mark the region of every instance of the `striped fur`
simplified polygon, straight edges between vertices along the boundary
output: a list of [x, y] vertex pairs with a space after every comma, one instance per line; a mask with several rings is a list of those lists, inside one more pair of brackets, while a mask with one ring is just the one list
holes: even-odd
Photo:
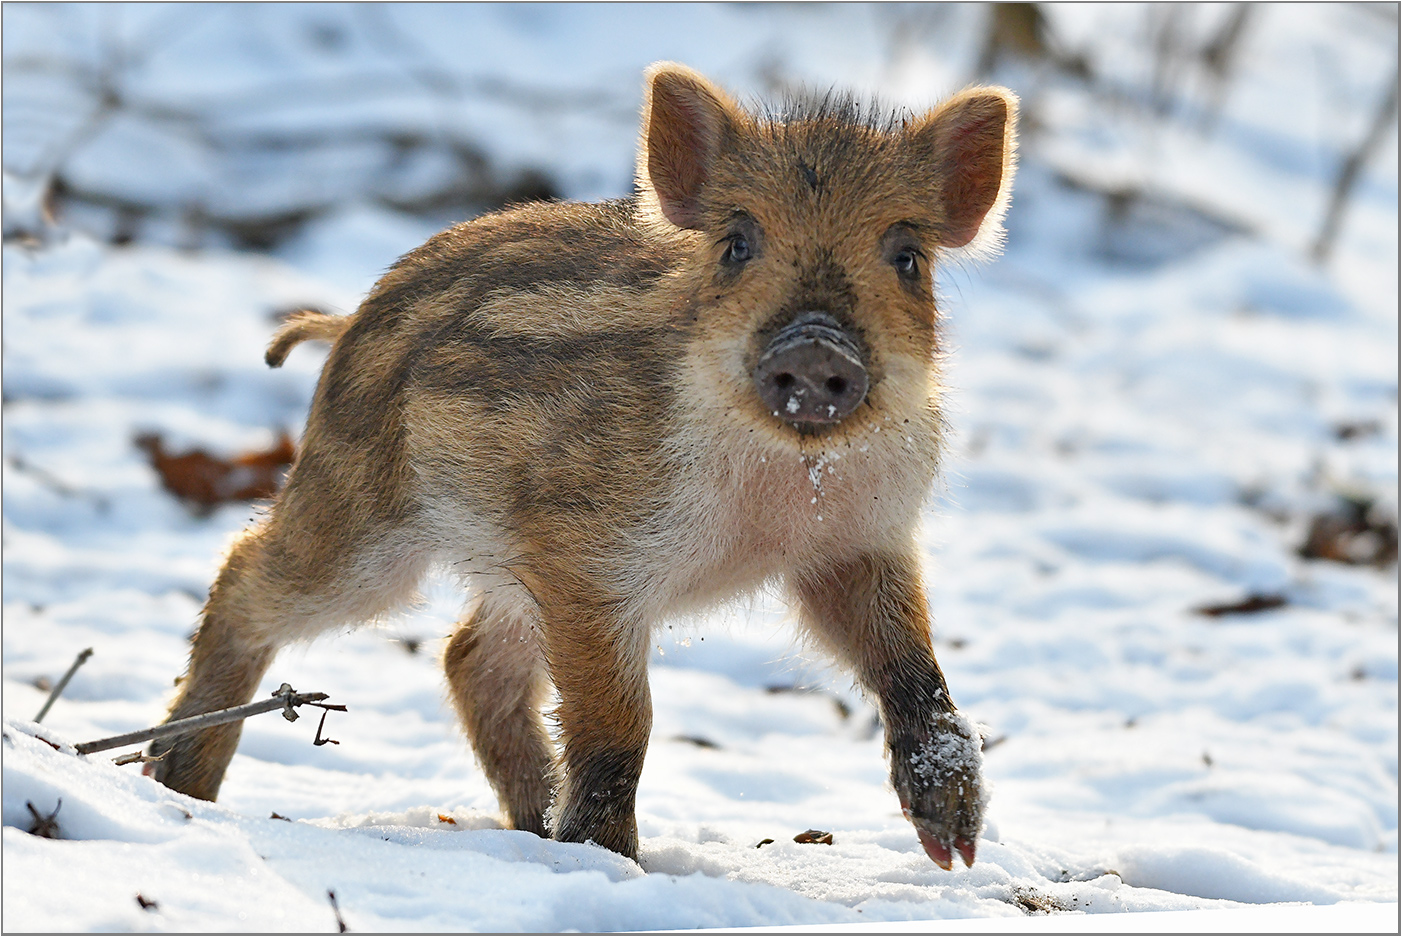
[[[973, 89], [907, 125], [867, 121], [856, 108], [816, 108], [787, 122], [747, 114], [697, 73], [665, 63], [649, 70], [637, 197], [598, 204], [534, 203], [452, 227], [399, 260], [349, 318], [302, 313], [280, 329], [266, 355], [273, 366], [306, 338], [332, 341], [294, 470], [267, 517], [235, 543], [214, 586], [171, 719], [246, 701], [281, 645], [394, 611], [432, 565], [451, 567], [474, 598], [444, 657], [453, 703], [513, 826], [638, 854], [632, 803], [652, 721], [645, 662], [652, 628], [771, 583], [789, 591], [805, 631], [851, 669], [883, 708], [897, 791], [921, 829], [951, 846], [978, 835], [977, 776], [967, 777], [968, 797], [924, 789], [908, 767], [940, 714], [954, 710], [931, 649], [914, 536], [921, 506], [938, 466], [941, 432], [938, 331], [931, 266], [941, 252], [991, 238], [1011, 180], [1015, 99], [1000, 89]], [[765, 410], [749, 377], [768, 340], [799, 312], [818, 309], [834, 317], [859, 343], [872, 386], [855, 414], [825, 429], [798, 429]], [[237, 741], [237, 728], [223, 727], [181, 739], [153, 772], [170, 787], [213, 800]], [[889, 245], [896, 236], [920, 248], [920, 278], [903, 281], [893, 273]], [[553, 750], [539, 712], [552, 684], [559, 694], [560, 751]], [[724, 259], [740, 225], [755, 255], [742, 270]]]

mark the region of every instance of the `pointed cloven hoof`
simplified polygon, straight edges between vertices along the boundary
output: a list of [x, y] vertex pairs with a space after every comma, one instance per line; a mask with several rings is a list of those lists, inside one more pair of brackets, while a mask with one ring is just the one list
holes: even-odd
[[975, 844], [967, 840], [961, 839], [955, 841], [955, 848], [959, 853], [963, 859], [965, 866], [970, 867], [974, 864], [975, 858]]
[[950, 871], [952, 867], [952, 854], [948, 846], [942, 843], [930, 833], [917, 827], [917, 833], [922, 846], [930, 858], [945, 871]]

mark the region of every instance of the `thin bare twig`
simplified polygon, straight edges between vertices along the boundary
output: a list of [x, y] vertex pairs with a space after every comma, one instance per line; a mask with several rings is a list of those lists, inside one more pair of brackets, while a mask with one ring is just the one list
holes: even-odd
[[107, 498], [99, 494], [69, 485], [57, 476], [40, 466], [36, 465], [17, 455], [9, 456], [8, 462], [14, 470], [27, 474], [44, 486], [63, 497], [84, 499], [89, 501], [102, 513], [106, 513], [110, 508], [110, 503]]
[[324, 707], [323, 713], [316, 731], [313, 743], [316, 746], [321, 746], [328, 743], [332, 744], [339, 745], [340, 741], [321, 735], [325, 724], [327, 712]]
[[1311, 248], [1311, 258], [1317, 264], [1323, 264], [1328, 260], [1341, 229], [1344, 214], [1354, 187], [1365, 165], [1384, 140], [1388, 129], [1397, 117], [1399, 102], [1399, 85], [1402, 81], [1402, 64], [1395, 64], [1366, 135], [1356, 148], [1348, 154], [1341, 166], [1332, 191], [1329, 205], [1318, 236]]
[[46, 815], [42, 813], [33, 805], [32, 801], [26, 801], [26, 805], [34, 820], [28, 832], [34, 835], [45, 838], [56, 839], [60, 837], [60, 828], [56, 818], [61, 808], [61, 798], [59, 798], [53, 812]]
[[334, 890], [328, 889], [327, 895], [335, 915], [339, 933], [346, 933], [348, 928], [342, 917]]
[[85, 649], [78, 654], [74, 662], [52, 690], [44, 705], [34, 719], [35, 723], [40, 723], [47, 714], [53, 704], [61, 694], [73, 676], [79, 668], [93, 653], [93, 647]]
[[84, 755], [145, 741], [185, 734], [210, 727], [237, 721], [262, 713], [281, 710], [288, 721], [294, 721], [299, 717], [294, 708], [303, 705], [318, 705], [322, 708], [345, 711], [345, 707], [337, 704], [319, 704], [329, 696], [325, 693], [297, 693], [285, 682], [270, 699], [178, 720], [147, 729], [76, 745], [76, 752]]
[[1232, 74], [1249, 20], [1260, 13], [1254, 11], [1251, 3], [1239, 2], [1234, 5], [1217, 31], [1201, 50], [1200, 55], [1208, 88], [1207, 95], [1208, 99], [1202, 112], [1199, 127], [1204, 132], [1209, 132], [1220, 118]]

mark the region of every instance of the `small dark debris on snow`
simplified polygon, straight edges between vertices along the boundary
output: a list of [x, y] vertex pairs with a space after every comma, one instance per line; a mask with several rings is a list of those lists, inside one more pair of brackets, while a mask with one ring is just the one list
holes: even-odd
[[794, 838], [794, 842], [799, 843], [813, 843], [830, 845], [833, 844], [833, 833], [814, 829], [810, 829], [798, 834]]
[[760, 842], [756, 844], [755, 848], [760, 848], [766, 845], [771, 844], [775, 842], [775, 840], [771, 838], [763, 838]]
[[1061, 869], [1059, 877], [1054, 880], [1061, 883], [1082, 882], [1088, 882], [1107, 875], [1113, 875], [1119, 878], [1119, 872], [1112, 870], [1102, 870], [1090, 869], [1073, 874], [1069, 870]]
[[1050, 895], [1028, 888], [1013, 888], [1010, 903], [1020, 907], [1027, 915], [1048, 914], [1054, 911], [1065, 911], [1069, 909], [1056, 898]]
[[272, 812], [270, 815], [270, 819], [280, 820], [284, 821], [291, 822], [291, 819], [276, 812]]
[[349, 930], [341, 915], [334, 890], [328, 890], [327, 895], [335, 915], [339, 933], [345, 933]]
[[135, 897], [137, 902], [142, 909], [147, 911], [154, 912], [159, 910], [159, 905], [157, 901], [144, 897], [141, 893], [137, 893]]
[[35, 735], [33, 737], [57, 751], [61, 751], [62, 750], [60, 745], [41, 736]]
[[408, 636], [402, 636], [395, 639], [398, 644], [410, 655], [416, 655], [422, 647], [422, 639], [418, 637]]
[[1249, 508], [1259, 511], [1273, 522], [1282, 525], [1288, 523], [1291, 517], [1289, 510], [1268, 488], [1256, 486], [1249, 486], [1239, 493], [1238, 499], [1241, 504]]
[[1348, 441], [1378, 434], [1382, 428], [1381, 423], [1376, 420], [1363, 420], [1365, 421], [1345, 422], [1334, 425], [1334, 434], [1339, 441]]
[[164, 487], [201, 515], [206, 515], [221, 503], [272, 498], [281, 487], [287, 468], [295, 458], [295, 447], [290, 436], [284, 431], [270, 450], [247, 452], [229, 459], [219, 458], [199, 448], [180, 454], [167, 452], [160, 434], [148, 433], [136, 437], [135, 444], [147, 453], [149, 462], [160, 476]]
[[1251, 614], [1283, 607], [1289, 603], [1286, 597], [1277, 593], [1253, 593], [1246, 598], [1237, 602], [1199, 606], [1193, 610], [1197, 614], [1208, 617], [1219, 617], [1238, 614]]
[[826, 697], [832, 702], [840, 718], [845, 721], [851, 714], [851, 708], [847, 703], [836, 696], [822, 689], [791, 684], [771, 685], [765, 687], [765, 692], [772, 695], [787, 693], [802, 695], [814, 695]]
[[457, 825], [457, 821], [451, 816], [440, 813], [436, 815], [439, 822], [452, 825]]
[[1369, 565], [1381, 568], [1390, 567], [1398, 561], [1398, 521], [1368, 496], [1340, 497], [1333, 510], [1316, 514], [1312, 519], [1305, 541], [1297, 552], [1304, 559], [1323, 559], [1355, 565]]
[[700, 748], [709, 749], [719, 749], [721, 746], [717, 743], [703, 736], [695, 735], [677, 735], [672, 737], [672, 741], [687, 743]]
[[152, 756], [146, 755], [143, 751], [139, 750], [119, 757], [113, 760], [114, 766], [121, 766], [131, 764], [146, 764], [161, 761], [169, 752], [169, 750], [156, 756]]
[[33, 835], [45, 838], [56, 839], [60, 838], [60, 829], [56, 818], [61, 807], [61, 798], [59, 798], [53, 812], [47, 815], [43, 814], [33, 805], [32, 801], [26, 801], [26, 805], [34, 820], [28, 832]]

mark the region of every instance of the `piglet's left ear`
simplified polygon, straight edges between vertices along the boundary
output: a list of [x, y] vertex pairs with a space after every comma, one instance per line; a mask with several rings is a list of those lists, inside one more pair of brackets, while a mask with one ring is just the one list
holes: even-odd
[[996, 247], [1002, 233], [1001, 222], [1010, 194], [1015, 165], [1017, 98], [1011, 91], [1000, 87], [979, 87], [965, 90], [930, 112], [906, 131], [919, 160], [935, 172], [942, 217], [939, 235], [940, 245], [947, 248]]

